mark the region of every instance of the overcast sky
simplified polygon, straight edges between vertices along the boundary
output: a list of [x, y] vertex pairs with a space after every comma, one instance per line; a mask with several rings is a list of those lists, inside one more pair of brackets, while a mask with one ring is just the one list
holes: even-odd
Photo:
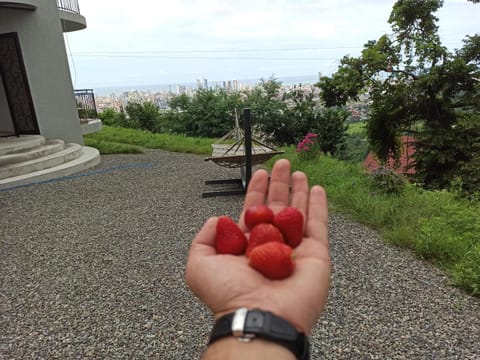
[[[66, 34], [74, 88], [97, 88], [101, 87], [195, 82], [199, 78], [206, 78], [211, 81], [269, 78], [272, 74], [278, 77], [325, 74], [335, 71], [342, 56], [346, 54], [358, 55], [364, 43], [391, 31], [387, 21], [394, 1], [383, 0], [163, 0], [79, 0], [81, 12], [87, 19], [87, 29]], [[460, 47], [463, 36], [480, 32], [480, 6], [463, 0], [445, 0], [443, 8], [438, 13], [441, 38], [444, 44], [451, 49]]]

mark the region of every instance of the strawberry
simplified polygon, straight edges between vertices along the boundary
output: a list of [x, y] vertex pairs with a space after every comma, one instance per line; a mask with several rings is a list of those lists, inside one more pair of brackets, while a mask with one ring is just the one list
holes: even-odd
[[250, 252], [257, 246], [272, 241], [284, 243], [283, 237], [280, 231], [277, 227], [272, 224], [262, 223], [255, 225], [251, 231], [246, 251], [246, 255], [249, 256]]
[[246, 248], [247, 242], [246, 236], [239, 227], [230, 217], [226, 216], [220, 216], [217, 223], [216, 228], [215, 244], [217, 252], [220, 254], [226, 254], [239, 255], [244, 253]]
[[256, 225], [262, 223], [273, 223], [274, 219], [274, 214], [272, 210], [267, 206], [262, 204], [263, 205], [255, 205], [247, 209], [244, 216], [245, 225], [251, 230]]
[[293, 273], [295, 266], [293, 259], [294, 255], [292, 248], [285, 243], [277, 242], [269, 242], [255, 247], [251, 252], [249, 258], [249, 265], [261, 273], [269, 279], [278, 280], [286, 278]]
[[290, 245], [293, 249], [301, 243], [303, 236], [303, 214], [297, 208], [291, 207], [286, 207], [274, 216], [274, 224], [277, 226], [284, 236], [286, 243]]

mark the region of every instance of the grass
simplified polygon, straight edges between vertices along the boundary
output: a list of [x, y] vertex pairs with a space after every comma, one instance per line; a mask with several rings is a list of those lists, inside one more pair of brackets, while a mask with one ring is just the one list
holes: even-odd
[[[453, 194], [446, 191], [426, 191], [409, 184], [401, 194], [379, 194], [369, 180], [360, 164], [342, 162], [330, 157], [323, 156], [311, 161], [303, 161], [298, 158], [293, 147], [283, 149], [287, 152], [281, 156], [290, 160], [292, 164], [292, 169], [304, 171], [308, 176], [311, 184], [320, 184], [327, 190], [330, 210], [341, 213], [378, 231], [386, 241], [412, 250], [419, 257], [435, 264], [446, 271], [450, 276], [452, 283], [473, 295], [480, 296], [480, 204], [459, 199]], [[91, 146], [98, 145], [102, 154], [125, 150], [129, 152], [142, 151], [143, 148], [159, 148], [172, 151], [197, 153], [206, 155], [211, 153], [211, 145], [216, 139], [201, 139], [165, 134], [157, 134], [131, 129], [124, 129], [105, 126], [101, 132], [85, 136], [85, 142]], [[278, 156], [266, 163], [271, 167]]]
[[164, 134], [157, 134], [141, 130], [107, 126], [103, 126], [103, 129], [99, 132], [89, 134], [84, 137], [85, 144], [99, 149], [101, 154], [127, 153], [138, 153], [143, 151], [142, 148], [162, 149], [177, 152], [205, 154], [203, 155], [211, 154], [211, 145], [217, 139], [195, 138], [178, 135]]
[[323, 156], [314, 161], [300, 161], [291, 148], [284, 156], [291, 161], [293, 170], [302, 170], [308, 175], [311, 184], [319, 184], [326, 188], [329, 199], [330, 209], [343, 214], [378, 231], [386, 241], [411, 250], [419, 257], [433, 263], [448, 273], [453, 284], [462, 288], [473, 295], [480, 296], [480, 204], [460, 199], [453, 194], [446, 191], [425, 191], [409, 183], [401, 194], [379, 194], [376, 190], [360, 165], [342, 162], [332, 158]]
[[90, 137], [90, 135], [86, 135], [89, 137], [85, 137], [84, 140], [85, 145], [88, 146], [93, 147], [98, 149], [102, 155], [117, 154], [123, 154], [127, 153], [132, 154], [144, 153], [143, 148], [139, 146], [110, 141], [104, 140], [100, 138]]
[[351, 135], [352, 134], [361, 134], [365, 133], [366, 129], [366, 122], [362, 121], [358, 122], [349, 123], [347, 131], [347, 134]]

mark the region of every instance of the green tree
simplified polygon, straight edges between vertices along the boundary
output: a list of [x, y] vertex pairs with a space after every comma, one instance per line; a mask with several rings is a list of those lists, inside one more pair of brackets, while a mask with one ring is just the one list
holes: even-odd
[[142, 129], [154, 132], [160, 132], [160, 112], [157, 106], [150, 102], [146, 102], [142, 104], [138, 103], [130, 102], [126, 107], [126, 111], [128, 115], [129, 120], [134, 127], [138, 127]]
[[318, 135], [318, 139], [322, 152], [330, 154], [333, 156], [337, 156], [344, 150], [345, 145], [346, 134], [348, 127], [346, 120], [350, 114], [344, 109], [342, 108], [329, 107], [331, 108], [325, 108], [316, 112], [315, 123], [311, 130]]
[[[478, 156], [474, 141], [477, 126], [473, 120], [479, 112], [480, 44], [478, 35], [466, 37], [463, 48], [451, 53], [441, 44], [438, 32], [437, 18], [434, 14], [444, 3], [439, 0], [399, 0], [394, 5], [389, 19], [393, 32], [393, 36], [384, 35], [377, 40], [366, 42], [360, 58], [344, 57], [338, 70], [331, 78], [324, 78], [319, 83], [323, 99], [327, 105], [345, 104], [348, 99], [356, 99], [361, 92], [368, 92], [371, 102], [367, 130], [368, 137], [373, 150], [382, 161], [393, 155], [398, 157], [400, 150], [399, 137], [408, 132], [416, 137], [416, 161], [417, 179], [428, 187], [447, 187], [453, 175], [462, 177], [462, 169], [468, 168], [467, 164]], [[462, 142], [463, 138], [472, 140]]]
[[344, 147], [347, 126], [346, 121], [348, 114], [345, 110], [339, 107], [321, 108], [313, 92], [306, 90], [300, 86], [294, 86], [292, 89], [284, 94], [283, 98], [287, 103], [287, 107], [284, 112], [283, 135], [283, 142], [287, 144], [293, 144], [297, 142], [301, 139], [308, 133], [312, 132], [318, 135], [317, 141], [319, 142], [320, 148], [324, 153], [328, 153], [332, 155], [337, 155]]
[[266, 80], [262, 78], [260, 84], [251, 91], [246, 94], [244, 105], [250, 107], [253, 115], [252, 124], [254, 127], [269, 137], [273, 141], [278, 144], [283, 144], [290, 143], [285, 139], [286, 125], [284, 113], [286, 109], [286, 105], [280, 93], [280, 91], [283, 83], [272, 77]]
[[98, 116], [101, 120], [104, 125], [108, 125], [112, 126], [116, 125], [116, 120], [118, 116], [118, 112], [111, 108], [107, 108], [98, 114]]
[[136, 128], [138, 125], [134, 123], [128, 119], [123, 109], [119, 112], [111, 108], [108, 108], [98, 114], [99, 118], [101, 119], [103, 124], [112, 126], [132, 128]]
[[221, 137], [230, 131], [234, 126], [234, 114], [235, 108], [240, 108], [242, 102], [239, 93], [230, 93], [223, 89], [199, 89], [192, 98], [185, 95], [180, 95], [171, 99], [169, 103], [171, 111], [164, 115], [164, 123], [166, 128], [171, 132], [180, 133], [190, 136], [207, 137]]
[[283, 101], [287, 102], [287, 106], [284, 112], [284, 124], [285, 130], [283, 135], [284, 139], [284, 143], [293, 144], [317, 127], [318, 107], [319, 104], [315, 101], [314, 92], [306, 91], [301, 86], [295, 86], [283, 95]]

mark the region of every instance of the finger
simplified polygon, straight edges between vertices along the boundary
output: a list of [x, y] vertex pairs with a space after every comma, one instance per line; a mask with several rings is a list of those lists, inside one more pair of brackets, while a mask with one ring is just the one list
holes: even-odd
[[285, 159], [279, 159], [274, 165], [271, 176], [269, 189], [268, 194], [268, 206], [276, 213], [289, 204], [290, 184], [290, 162]]
[[308, 179], [306, 175], [302, 172], [294, 172], [291, 177], [292, 182], [291, 195], [291, 206], [298, 208], [302, 212], [304, 220], [304, 226], [306, 223], [306, 217], [308, 212], [309, 192]]
[[243, 209], [245, 210], [252, 206], [257, 205], [264, 204], [268, 188], [268, 173], [264, 170], [257, 170], [253, 175], [249, 183], [246, 195]]
[[307, 225], [306, 230], [307, 236], [311, 237], [316, 240], [321, 242], [328, 247], [328, 212], [327, 197], [324, 189], [319, 186], [313, 186], [310, 192], [307, 220]]
[[216, 254], [215, 243], [216, 225], [218, 221], [218, 217], [213, 217], [208, 219], [196, 236], [193, 241], [189, 253], [189, 257], [202, 256], [212, 255]]
[[240, 217], [239, 224], [242, 230], [246, 231], [247, 229], [244, 223], [244, 214], [247, 209], [255, 205], [264, 204], [267, 195], [268, 187], [268, 173], [264, 170], [257, 170], [253, 175], [249, 183], [245, 199], [242, 213]]

